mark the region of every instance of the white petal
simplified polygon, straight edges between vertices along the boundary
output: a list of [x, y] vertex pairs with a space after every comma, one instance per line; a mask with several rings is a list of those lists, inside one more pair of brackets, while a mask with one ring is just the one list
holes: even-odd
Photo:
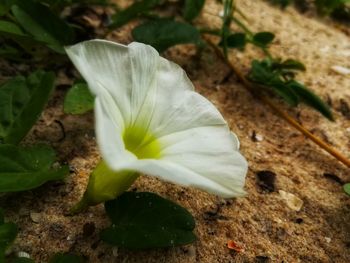
[[66, 52], [85, 80], [86, 80], [91, 91], [96, 96], [103, 96], [107, 93], [109, 93], [119, 110], [117, 112], [113, 113], [119, 122], [123, 123], [130, 119], [130, 96], [132, 84], [131, 75], [130, 57], [126, 46], [103, 40], [91, 40], [74, 45], [66, 48]]
[[134, 155], [127, 151], [125, 149], [124, 143], [122, 137], [122, 132], [120, 128], [116, 122], [112, 120], [111, 115], [113, 114], [109, 111], [113, 110], [113, 109], [104, 96], [98, 96], [95, 100], [95, 104], [94, 108], [95, 112], [95, 120], [96, 124], [95, 126], [97, 137], [97, 141], [103, 158], [109, 165], [112, 169], [116, 170], [120, 167], [120, 163], [128, 162], [132, 162], [136, 159]]
[[158, 64], [159, 56], [158, 52], [150, 46], [134, 42], [129, 45], [129, 53], [131, 62], [132, 80], [131, 99], [130, 97], [131, 107], [131, 118], [127, 126], [137, 125], [135, 126], [149, 126], [149, 123], [152, 117], [152, 113], [154, 109], [157, 91], [156, 72]]
[[185, 186], [192, 186], [201, 189], [205, 190], [210, 193], [217, 194], [225, 198], [230, 198], [236, 196], [243, 196], [245, 193], [241, 186], [236, 188], [232, 186], [228, 187], [211, 179], [201, 175], [190, 169], [182, 166], [175, 163], [162, 160], [145, 159], [141, 160], [138, 160], [134, 162], [126, 164], [122, 167], [126, 170], [132, 170], [151, 175], [155, 176], [163, 180], [179, 184]]
[[157, 75], [157, 96], [156, 103], [149, 130], [157, 137], [159, 137], [176, 132], [197, 127], [219, 125], [225, 125], [226, 123], [222, 116], [212, 103], [199, 94], [193, 91], [193, 86], [186, 74], [179, 66], [160, 57]]
[[[234, 148], [238, 145], [232, 134], [226, 126], [213, 126], [211, 127], [204, 127], [196, 128], [168, 135], [160, 139], [160, 145], [167, 145], [161, 152], [161, 159], [170, 162], [175, 163], [192, 171], [203, 177], [207, 178], [217, 185], [219, 185], [231, 191], [231, 196], [237, 196], [242, 195], [245, 180], [245, 176], [247, 172], [247, 163], [243, 156]], [[194, 185], [205, 190], [223, 196], [218, 187], [217, 191], [205, 188], [205, 185], [201, 186], [196, 181]]]

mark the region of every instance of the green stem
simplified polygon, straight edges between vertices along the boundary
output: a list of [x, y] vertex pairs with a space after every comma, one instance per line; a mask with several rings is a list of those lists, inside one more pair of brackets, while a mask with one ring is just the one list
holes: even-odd
[[209, 34], [213, 35], [220, 36], [221, 34], [220, 30], [207, 28], [200, 28], [198, 29], [201, 34]]
[[238, 19], [236, 17], [232, 16], [232, 20], [246, 33], [250, 36], [253, 36], [254, 35], [252, 31], [242, 22]]

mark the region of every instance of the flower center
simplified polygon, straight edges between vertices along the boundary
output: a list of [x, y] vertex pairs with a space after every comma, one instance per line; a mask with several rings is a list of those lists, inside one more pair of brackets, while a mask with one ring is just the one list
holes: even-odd
[[139, 159], [155, 159], [159, 157], [161, 148], [159, 143], [155, 136], [154, 136], [147, 130], [142, 127], [134, 126], [130, 126], [132, 127], [127, 127], [124, 131], [123, 135], [123, 139], [126, 149], [134, 154]]

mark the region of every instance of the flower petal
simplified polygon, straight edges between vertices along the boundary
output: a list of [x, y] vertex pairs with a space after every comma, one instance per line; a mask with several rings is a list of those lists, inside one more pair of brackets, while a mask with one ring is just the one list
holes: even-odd
[[122, 131], [116, 122], [112, 120], [113, 112], [113, 103], [109, 103], [106, 95], [96, 97], [94, 111], [95, 109], [95, 131], [97, 135], [97, 141], [102, 155], [104, 160], [108, 163], [110, 167], [116, 169], [116, 167], [120, 167], [120, 162], [129, 162], [134, 161], [136, 157], [125, 149], [122, 137]]
[[90, 40], [66, 48], [67, 54], [88, 84], [90, 91], [96, 96], [103, 96], [109, 93], [111, 98], [114, 100], [117, 107], [113, 113], [114, 118], [116, 118], [119, 125], [123, 127], [125, 121], [130, 119], [130, 92], [132, 85], [130, 57], [126, 46], [103, 40]]
[[182, 68], [175, 64], [160, 57], [157, 75], [157, 86], [158, 84], [156, 104], [149, 129], [157, 138], [171, 133], [204, 126], [223, 125], [227, 124], [219, 112], [212, 103], [202, 96], [194, 91], [193, 85]]

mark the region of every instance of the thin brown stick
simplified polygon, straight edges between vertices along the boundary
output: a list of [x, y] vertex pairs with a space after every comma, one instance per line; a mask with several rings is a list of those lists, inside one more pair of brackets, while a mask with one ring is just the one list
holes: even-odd
[[266, 104], [272, 109], [281, 117], [286, 121], [292, 126], [298, 130], [304, 135], [315, 143], [324, 150], [333, 156], [338, 160], [348, 167], [350, 167], [350, 160], [338, 151], [322, 140], [313, 134], [300, 124], [293, 118], [274, 104], [274, 102], [267, 97], [262, 94], [257, 94], [257, 92], [254, 92], [253, 84], [244, 76], [240, 70], [238, 70], [232, 62], [226, 58], [220, 49], [210, 37], [204, 36], [203, 37], [206, 41], [225, 62], [232, 70], [237, 76], [244, 85], [243, 86], [248, 90], [256, 97], [257, 97]]

